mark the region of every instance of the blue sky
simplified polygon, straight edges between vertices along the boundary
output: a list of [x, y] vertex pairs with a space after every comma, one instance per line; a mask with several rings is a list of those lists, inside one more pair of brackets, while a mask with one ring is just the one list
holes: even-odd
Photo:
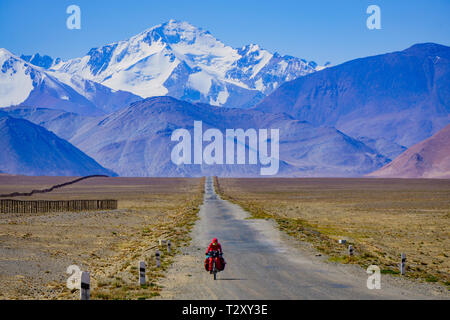
[[[261, 0], [225, 0], [200, 0], [180, 1], [128, 0], [124, 1], [106, 0], [0, 0], [0, 46], [18, 55], [38, 52], [65, 59], [83, 56], [92, 48], [116, 41], [126, 39], [150, 27], [172, 19], [187, 21], [208, 31], [226, 44], [236, 47], [255, 42], [268, 50], [312, 60], [322, 64], [327, 61], [336, 64], [355, 58], [405, 49], [415, 43], [434, 42], [450, 46], [450, 0], [409, 1], [403, 0], [318, 0], [314, 1], [286, 0], [269, 1]], [[80, 6], [82, 14], [82, 30], [68, 30], [66, 26], [66, 8], [73, 3]], [[371, 3], [381, 7], [382, 30], [368, 30], [366, 26], [366, 9]]]

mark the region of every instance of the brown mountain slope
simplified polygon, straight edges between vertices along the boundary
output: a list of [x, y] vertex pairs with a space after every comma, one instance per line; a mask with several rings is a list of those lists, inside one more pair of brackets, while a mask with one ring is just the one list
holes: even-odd
[[367, 176], [372, 177], [387, 177], [410, 178], [450, 178], [450, 124], [431, 137], [413, 146], [400, 155], [392, 162]]

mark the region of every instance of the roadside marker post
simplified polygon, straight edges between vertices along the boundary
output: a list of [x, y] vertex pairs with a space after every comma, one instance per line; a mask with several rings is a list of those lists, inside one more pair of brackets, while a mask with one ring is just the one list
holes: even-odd
[[81, 275], [80, 294], [80, 300], [90, 300], [90, 273], [88, 272], [82, 272]]
[[159, 249], [157, 249], [155, 254], [156, 260], [156, 266], [159, 267], [160, 267], [160, 254]]
[[349, 256], [353, 256], [354, 252], [354, 249], [352, 245], [349, 245], [348, 250]]
[[401, 256], [400, 271], [401, 275], [405, 275], [406, 261], [406, 254], [404, 253], [402, 253]]
[[141, 285], [145, 285], [146, 283], [146, 266], [144, 261], [140, 261], [139, 264], [139, 284]]
[[171, 243], [169, 239], [167, 242], [167, 250], [170, 255], [171, 252]]

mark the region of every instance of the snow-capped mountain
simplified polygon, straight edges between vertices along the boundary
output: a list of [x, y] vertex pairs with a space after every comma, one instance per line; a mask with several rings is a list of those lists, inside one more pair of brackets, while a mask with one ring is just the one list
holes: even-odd
[[57, 78], [43, 68], [34, 65], [14, 55], [7, 50], [0, 48], [0, 108], [14, 105], [31, 106], [35, 106], [62, 110], [90, 116], [97, 115], [102, 115], [117, 110], [119, 107], [141, 99], [140, 97], [128, 92], [118, 91], [111, 89], [93, 81], [83, 79], [75, 75], [60, 74]]
[[55, 77], [60, 78], [68, 74], [72, 76], [76, 75], [84, 79], [95, 81], [115, 90], [129, 91], [144, 98], [167, 95], [193, 102], [201, 102], [219, 106], [250, 107], [285, 82], [313, 72], [319, 69], [316, 63], [289, 56], [284, 56], [262, 49], [257, 45], [248, 45], [238, 49], [226, 45], [212, 36], [209, 32], [185, 22], [170, 20], [169, 22], [156, 26], [126, 40], [91, 49], [86, 56], [68, 61], [61, 61], [50, 69]]

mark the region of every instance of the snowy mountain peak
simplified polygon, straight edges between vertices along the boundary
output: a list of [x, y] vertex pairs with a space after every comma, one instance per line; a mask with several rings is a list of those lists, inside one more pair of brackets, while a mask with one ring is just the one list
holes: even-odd
[[16, 57], [6, 49], [0, 48], [0, 107], [3, 107], [17, 104], [25, 100], [33, 89], [33, 80], [35, 76], [32, 68], [29, 67], [27, 63]]
[[248, 52], [252, 52], [256, 51], [261, 50], [261, 47], [257, 44], [248, 44], [250, 45], [246, 45], [243, 47], [243, 51], [244, 50]]
[[169, 43], [183, 41], [190, 41], [194, 40], [197, 36], [206, 35], [211, 35], [208, 31], [201, 29], [203, 28], [198, 28], [189, 23], [185, 21], [172, 20], [149, 29], [152, 31], [156, 30], [161, 32], [167, 36], [175, 36], [172, 38], [167, 38]]
[[56, 78], [63, 74], [78, 75], [82, 78], [98, 82], [112, 89], [128, 91], [145, 98], [168, 95], [193, 102], [207, 103], [218, 106], [250, 107], [254, 105], [266, 95], [270, 93], [284, 82], [316, 71], [317, 67], [315, 63], [293, 57], [273, 54], [256, 44], [248, 45], [238, 49], [228, 46], [217, 39], [209, 32], [184, 21], [171, 20], [146, 30], [126, 40], [91, 49], [86, 56], [57, 64], [50, 69]]
[[156, 41], [160, 39], [167, 44], [171, 44], [183, 42], [185, 43], [192, 44], [194, 43], [196, 39], [204, 37], [208, 38], [209, 36], [212, 40], [217, 41], [209, 32], [201, 28], [196, 27], [189, 23], [185, 21], [180, 21], [172, 19], [165, 23], [160, 24], [156, 26], [150, 28], [130, 39], [139, 38], [149, 36], [154, 36]]
[[4, 48], [0, 48], [0, 56], [4, 56], [7, 55], [12, 56], [12, 53], [8, 51], [8, 50]]
[[36, 106], [64, 110], [81, 114], [92, 115], [101, 115], [107, 112], [113, 111], [127, 104], [142, 99], [139, 97], [127, 92], [115, 92], [111, 89], [93, 81], [87, 80], [77, 75], [50, 72], [43, 67], [36, 66], [31, 62], [27, 62], [5, 49], [0, 49], [0, 108], [17, 105], [28, 106]]

